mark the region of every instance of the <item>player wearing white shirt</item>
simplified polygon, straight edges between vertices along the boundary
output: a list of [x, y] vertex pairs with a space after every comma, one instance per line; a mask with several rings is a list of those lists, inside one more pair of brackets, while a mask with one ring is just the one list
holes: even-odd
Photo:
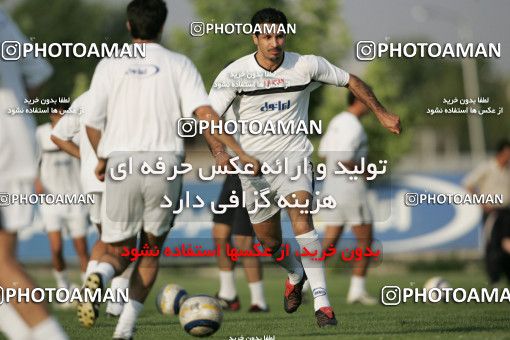
[[[258, 120], [263, 124], [268, 121], [308, 121], [309, 92], [319, 83], [349, 87], [353, 93], [369, 106], [384, 126], [394, 133], [399, 133], [400, 127], [399, 118], [386, 110], [378, 101], [371, 90], [358, 78], [331, 64], [323, 58], [311, 55], [304, 56], [294, 53], [284, 52], [286, 35], [282, 33], [275, 33], [277, 25], [287, 26], [287, 19], [283, 13], [270, 7], [256, 12], [251, 21], [252, 27], [258, 24], [264, 28], [264, 32], [251, 36], [258, 52], [241, 58], [228, 66], [217, 78], [210, 93], [210, 99], [214, 109], [222, 115], [231, 104], [238, 119], [253, 121]], [[300, 205], [311, 201], [312, 183], [310, 167], [307, 174], [294, 181], [283, 174], [257, 177], [242, 177], [243, 190], [247, 192], [248, 208], [255, 206], [255, 192], [268, 188], [270, 193], [265, 196], [272, 202], [270, 207], [261, 209], [250, 217], [257, 237], [266, 248], [271, 248], [274, 258], [279, 258], [282, 252], [281, 243], [280, 209], [274, 204], [274, 200], [282, 196], [294, 203], [296, 199]], [[307, 257], [302, 257], [302, 264], [294, 255], [277, 262], [288, 271], [289, 276], [285, 284], [284, 305], [286, 312], [291, 313], [296, 311], [302, 300], [301, 289], [308, 276], [314, 297], [314, 307], [318, 325], [322, 327], [338, 324], [328, 299], [323, 265]], [[255, 155], [261, 161], [273, 162], [286, 156], [290, 165], [303, 164], [314, 149], [304, 134], [293, 135], [282, 134], [280, 135], [242, 135], [239, 140], [242, 148]], [[289, 207], [287, 212], [291, 220], [294, 233], [300, 247], [321, 253], [321, 246], [310, 215], [300, 213], [301, 208]], [[256, 83], [266, 88], [246, 87], [238, 82], [235, 77], [240, 74], [248, 75], [241, 81], [248, 82], [256, 76]], [[221, 151], [221, 147], [216, 147], [215, 153]]]
[[[69, 114], [65, 114], [57, 123], [51, 131], [52, 140], [59, 148], [73, 156], [80, 159], [80, 177], [82, 188], [84, 193], [94, 194], [94, 204], [90, 208], [90, 219], [95, 224], [101, 224], [100, 213], [101, 195], [105, 188], [105, 184], [97, 179], [94, 175], [95, 166], [97, 165], [97, 158], [88, 138], [85, 129], [84, 120], [86, 116], [87, 102], [90, 96], [87, 91], [78, 97], [72, 104], [69, 110]], [[75, 141], [78, 141], [78, 145], [76, 145]]]
[[[95, 173], [99, 179], [104, 180], [106, 170], [132, 156], [134, 166], [138, 166], [142, 160], [152, 165], [155, 157], [163, 156], [168, 170], [181, 163], [184, 152], [184, 145], [177, 133], [177, 122], [182, 117], [191, 117], [193, 113], [201, 120], [219, 122], [219, 117], [211, 108], [201, 77], [193, 64], [187, 57], [170, 51], [157, 44], [167, 15], [167, 9], [163, 0], [134, 0], [127, 6], [128, 28], [135, 43], [146, 45], [146, 54], [144, 58], [103, 59], [96, 68], [89, 92], [93, 97], [85, 123], [88, 137], [99, 158]], [[125, 247], [131, 248], [136, 247], [137, 234], [141, 233], [141, 243], [160, 250], [173, 223], [174, 216], [170, 210], [159, 207], [165, 194], [174, 203], [180, 196], [182, 176], [168, 182], [164, 176], [142, 176], [134, 173], [121, 182], [114, 182], [108, 176], [102, 212], [103, 225], [102, 240], [108, 244], [111, 250], [101, 258], [95, 273], [89, 274], [85, 286], [91, 290], [102, 289], [116, 273], [121, 273], [129, 263], [129, 259], [120, 255]], [[114, 333], [114, 338], [131, 339], [137, 317], [156, 278], [159, 262], [158, 257], [140, 257], [136, 263], [129, 290], [129, 302], [125, 305]], [[232, 149], [244, 164], [252, 164], [256, 174], [260, 166], [257, 160], [245, 154], [232, 136], [218, 135], [218, 139]], [[97, 318], [98, 306], [83, 302], [78, 308], [79, 321], [86, 327], [92, 326]]]
[[[89, 214], [91, 222], [95, 224], [100, 234], [101, 230], [101, 205], [105, 184], [97, 179], [94, 173], [95, 167], [97, 164], [97, 158], [88, 138], [86, 132], [84, 122], [87, 112], [87, 102], [91, 99], [87, 91], [73, 101], [69, 111], [70, 113], [63, 116], [57, 123], [52, 130], [51, 140], [61, 149], [73, 156], [80, 159], [81, 171], [81, 182], [84, 194], [85, 193], [94, 195], [94, 202], [89, 208]], [[106, 253], [106, 245], [99, 237], [91, 250], [90, 258], [86, 269], [85, 278], [94, 271], [101, 256]], [[115, 290], [128, 288], [130, 275], [134, 266], [130, 265], [120, 276], [115, 277], [112, 281], [111, 288]], [[122, 312], [123, 302], [108, 302], [106, 310], [106, 313], [113, 316], [118, 316]], [[78, 139], [78, 145], [75, 143]]]
[[[23, 103], [27, 96], [35, 97], [39, 89], [52, 73], [52, 67], [44, 60], [30, 55], [19, 60], [7, 61], [0, 57], [0, 192], [7, 193], [30, 194], [33, 189], [33, 182], [36, 172], [35, 149], [35, 125], [33, 117], [24, 114], [12, 116], [8, 114], [8, 110], [19, 106], [23, 107]], [[35, 289], [35, 284], [26, 273], [16, 258], [17, 231], [31, 224], [32, 216], [32, 206], [12, 204], [8, 206], [0, 205], [0, 287], [5, 288]], [[57, 339], [67, 339], [66, 335], [56, 320], [49, 315], [45, 303], [18, 303], [12, 302], [0, 304], [0, 329], [10, 339], [24, 339], [29, 338], [38, 340]], [[4, 12], [0, 9], [0, 44], [9, 41], [27, 42], [27, 40], [17, 27]]]
[[[84, 278], [88, 260], [88, 252], [86, 238], [87, 225], [86, 212], [86, 207], [79, 205], [51, 204], [41, 204], [39, 208], [49, 240], [52, 258], [53, 272], [58, 288], [71, 288], [66, 269], [66, 265], [63, 255], [62, 231], [66, 230], [72, 239], [79, 260], [82, 276]], [[60, 150], [56, 144], [51, 140], [51, 130], [62, 117], [62, 112], [66, 107], [57, 108], [60, 113], [49, 114], [51, 122], [37, 127], [36, 136], [39, 148], [39, 177], [36, 181], [36, 193], [41, 194], [81, 194], [80, 175], [80, 163], [77, 159]]]
[[[0, 154], [0, 172], [1, 192], [8, 192], [27, 193], [33, 190], [33, 181], [36, 176], [37, 167], [35, 153], [35, 118], [28, 114], [8, 115], [7, 110], [19, 107], [24, 108], [24, 103], [27, 98], [34, 97], [38, 93], [38, 89], [52, 74], [52, 68], [43, 58], [34, 58], [32, 54], [25, 58], [21, 58], [17, 61], [7, 61], [0, 57], [0, 103], [2, 107], [2, 135], [1, 139], [2, 145], [7, 145], [7, 140], [19, 139], [19, 143], [14, 143], [7, 149]], [[19, 206], [12, 205], [5, 207], [1, 207], [4, 221], [4, 228], [14, 232], [23, 227], [27, 226], [31, 223], [32, 207], [19, 205]], [[0, 10], [0, 41], [16, 41], [22, 43], [27, 42], [26, 38], [4, 12]]]
[[[321, 219], [327, 224], [322, 247], [327, 249], [331, 244], [336, 245], [343, 231], [344, 226], [350, 227], [357, 239], [358, 247], [365, 249], [371, 246], [373, 237], [372, 216], [368, 203], [366, 182], [362, 177], [352, 181], [346, 176], [327, 176], [321, 194], [333, 196], [337, 203], [336, 209], [321, 211]], [[319, 148], [319, 155], [327, 160], [327, 169], [336, 169], [339, 161], [346, 167], [351, 169], [360, 162], [362, 158], [366, 158], [368, 151], [368, 139], [360, 120], [370, 110], [349, 91], [347, 110], [335, 116], [329, 124], [327, 132], [321, 140]], [[357, 302], [373, 306], [377, 301], [368, 294], [365, 288], [365, 281], [368, 265], [368, 259], [364, 258], [354, 267], [349, 291], [347, 297], [347, 303], [353, 303]]]
[[473, 194], [477, 193], [483, 195], [499, 195], [503, 198], [503, 202], [496, 204], [482, 204], [481, 207], [483, 211], [483, 224], [484, 244], [485, 248], [484, 255], [485, 268], [489, 278], [489, 284], [495, 286], [504, 274], [510, 283], [510, 140], [504, 139], [498, 143], [495, 156], [479, 165], [464, 178], [463, 185], [469, 192]]

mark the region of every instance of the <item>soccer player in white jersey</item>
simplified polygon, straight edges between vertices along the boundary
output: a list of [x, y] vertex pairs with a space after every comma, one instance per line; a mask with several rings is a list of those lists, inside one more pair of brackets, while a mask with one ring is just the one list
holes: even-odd
[[[86, 117], [87, 101], [91, 99], [87, 91], [73, 101], [69, 110], [69, 114], [65, 114], [57, 123], [52, 130], [52, 134], [51, 139], [60, 149], [77, 158], [80, 159], [81, 169], [81, 180], [83, 192], [94, 195], [94, 202], [89, 208], [89, 214], [91, 222], [95, 224], [100, 234], [101, 232], [101, 203], [104, 190], [105, 184], [97, 179], [94, 173], [95, 167], [97, 164], [97, 158], [88, 138], [85, 131], [84, 118]], [[97, 262], [106, 251], [106, 245], [99, 237], [91, 250], [90, 258], [86, 270], [85, 277], [94, 272]], [[112, 290], [129, 288], [129, 278], [135, 265], [131, 265], [119, 276], [115, 277], [112, 281], [111, 286]], [[123, 306], [123, 302], [115, 302], [109, 301], [106, 309], [106, 313], [111, 316], [119, 316], [122, 311]], [[78, 139], [79, 145], [75, 144]]]
[[[35, 123], [32, 117], [26, 114], [16, 115], [8, 115], [8, 110], [21, 106], [26, 98], [37, 96], [39, 89], [52, 73], [52, 67], [44, 60], [30, 55], [19, 60], [8, 61], [0, 58], [0, 193], [31, 194], [33, 189], [33, 183], [36, 173], [35, 148]], [[28, 205], [11, 204], [0, 206], [0, 287], [7, 288], [34, 289], [36, 285], [26, 273], [16, 258], [17, 232], [32, 223], [32, 207]], [[49, 314], [45, 303], [19, 303], [12, 301], [0, 305], [0, 330], [10, 339], [32, 339], [41, 340], [54, 339], [59, 340], [68, 338], [56, 320]], [[4, 12], [0, 9], [0, 45], [6, 41], [17, 41], [24, 44], [27, 40], [17, 27]]]
[[[85, 121], [87, 134], [98, 156], [97, 177], [106, 182], [102, 219], [102, 240], [108, 244], [108, 253], [101, 258], [95, 272], [88, 276], [85, 286], [90, 289], [102, 289], [116, 273], [121, 273], [129, 263], [129, 259], [120, 255], [126, 247], [131, 248], [136, 247], [137, 234], [141, 233], [140, 240], [142, 245], [161, 248], [173, 223], [174, 216], [171, 210], [160, 207], [165, 195], [174, 203], [180, 196], [182, 176], [168, 182], [165, 176], [140, 176], [137, 170], [120, 182], [113, 182], [110, 171], [105, 175], [106, 169], [110, 169], [132, 157], [134, 167], [139, 167], [140, 158], [152, 165], [158, 156], [163, 157], [168, 170], [180, 164], [184, 153], [184, 142], [177, 132], [178, 120], [182, 117], [191, 117], [193, 113], [200, 119], [219, 124], [219, 117], [212, 109], [200, 75], [193, 64], [187, 57], [170, 51], [158, 44], [167, 13], [166, 4], [161, 0], [134, 0], [127, 6], [128, 28], [135, 44], [146, 44], [146, 57], [130, 58], [108, 58], [101, 60], [96, 69], [89, 90], [92, 97], [89, 114]], [[129, 289], [129, 302], [125, 305], [114, 333], [114, 338], [127, 339], [132, 337], [135, 323], [158, 272], [158, 257], [144, 257], [137, 260]], [[244, 152], [231, 135], [218, 135], [219, 140], [235, 152], [243, 164], [251, 164], [257, 174], [260, 167], [258, 161]], [[98, 305], [83, 303], [78, 306], [79, 321], [86, 327], [92, 326], [97, 318]]]
[[[310, 91], [314, 88], [317, 82], [347, 87], [374, 112], [382, 125], [394, 133], [400, 133], [399, 118], [385, 109], [379, 102], [371, 90], [359, 78], [344, 71], [318, 56], [284, 52], [286, 36], [278, 27], [287, 27], [287, 20], [284, 14], [276, 9], [267, 8], [256, 12], [250, 23], [255, 29], [257, 24], [264, 30], [251, 36], [258, 51], [241, 58], [226, 67], [217, 77], [209, 96], [214, 109], [221, 115], [232, 105], [236, 116], [240, 119], [248, 121], [259, 121], [262, 126], [269, 121], [281, 120], [285, 122], [302, 121], [308, 122], [308, 107]], [[272, 203], [270, 207], [260, 209], [250, 216], [257, 237], [265, 247], [271, 249], [274, 258], [282, 258], [280, 215], [280, 209], [273, 201], [282, 196], [294, 203], [296, 199], [300, 205], [311, 201], [312, 185], [311, 168], [308, 173], [293, 181], [285, 174], [257, 177], [241, 176], [249, 210], [256, 206], [255, 190], [260, 193], [263, 189], [269, 188], [269, 192], [266, 196]], [[315, 315], [319, 326], [337, 325], [337, 321], [328, 299], [323, 264], [304, 256], [301, 262], [292, 254], [277, 262], [288, 271], [288, 278], [285, 284], [284, 309], [289, 313], [295, 312], [301, 303], [302, 297], [301, 290], [308, 276], [314, 298]], [[293, 135], [287, 134], [241, 135], [239, 140], [242, 148], [261, 161], [274, 164], [279, 159], [281, 163], [287, 157], [290, 170], [303, 163], [314, 149], [304, 133]], [[302, 214], [297, 206], [287, 209], [297, 241], [302, 250], [305, 246], [309, 251], [321, 253], [321, 245], [310, 214]], [[250, 75], [257, 80], [255, 84], [262, 84], [266, 88], [254, 87], [238, 87], [247, 83], [251, 79], [246, 79], [242, 82], [236, 82], [234, 77], [241, 74]], [[221, 152], [220, 147], [216, 147], [214, 153]]]
[[[337, 209], [321, 211], [321, 220], [325, 221], [326, 227], [323, 240], [322, 247], [327, 249], [331, 244], [336, 245], [343, 231], [344, 226], [350, 228], [357, 239], [357, 246], [363, 249], [371, 246], [373, 237], [372, 222], [372, 216], [368, 202], [366, 182], [362, 177], [352, 181], [346, 176], [327, 176], [321, 194], [333, 196], [337, 203]], [[350, 92], [347, 97], [348, 109], [334, 117], [329, 124], [327, 131], [321, 140], [319, 148], [319, 155], [326, 159], [327, 169], [333, 169], [337, 168], [336, 164], [340, 161], [346, 168], [353, 169], [363, 158], [367, 157], [368, 149], [368, 141], [366, 133], [359, 120], [369, 112], [368, 107]], [[353, 269], [350, 286], [346, 300], [350, 304], [357, 302], [368, 305], [373, 305], [378, 302], [366, 292], [365, 279], [369, 263], [368, 258], [364, 258], [357, 262]]]
[[[58, 288], [71, 289], [63, 253], [63, 246], [62, 231], [66, 231], [72, 239], [76, 253], [78, 257], [83, 280], [84, 280], [88, 259], [88, 253], [86, 237], [87, 228], [86, 207], [79, 205], [51, 204], [41, 204], [39, 208], [49, 240], [52, 259], [53, 272]], [[36, 193], [41, 194], [81, 194], [82, 190], [80, 182], [80, 164], [79, 160], [62, 151], [51, 139], [51, 130], [62, 117], [63, 111], [68, 107], [54, 107], [59, 113], [50, 113], [51, 122], [39, 126], [36, 131], [36, 137], [38, 145], [39, 163], [39, 173], [35, 183]]]

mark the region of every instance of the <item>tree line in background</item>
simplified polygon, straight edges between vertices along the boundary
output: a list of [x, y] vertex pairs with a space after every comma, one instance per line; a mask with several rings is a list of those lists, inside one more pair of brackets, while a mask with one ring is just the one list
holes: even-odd
[[[442, 133], [455, 135], [463, 151], [469, 151], [466, 116], [462, 115], [428, 116], [426, 109], [442, 105], [443, 98], [463, 97], [461, 64], [458, 60], [412, 58], [390, 59], [377, 59], [370, 62], [361, 77], [372, 86], [376, 94], [389, 109], [400, 116], [404, 130], [402, 135], [398, 137], [391, 135], [381, 128], [373, 115], [363, 120], [369, 136], [370, 156], [376, 159], [386, 158], [393, 162], [413, 148], [415, 131], [428, 126]], [[322, 56], [337, 65], [354, 46], [345, 23], [341, 16], [341, 2], [334, 0], [317, 1], [295, 0], [222, 1], [192, 0], [197, 20], [222, 23], [235, 22], [248, 23], [255, 12], [264, 7], [275, 7], [286, 13], [290, 23], [296, 23], [297, 34], [287, 38], [287, 50], [305, 54], [314, 54]], [[37, 0], [26, 0], [15, 9], [13, 16], [23, 32], [37, 42], [81, 42], [88, 43], [129, 42], [129, 35], [125, 28], [125, 8], [111, 7], [103, 2], [52, 0], [50, 4]], [[201, 37], [192, 37], [187, 29], [174, 29], [169, 37], [163, 37], [163, 44], [171, 49], [185, 54], [191, 58], [202, 75], [207, 88], [211, 87], [214, 79], [226, 64], [255, 50], [251, 37], [243, 35], [208, 35]], [[98, 60], [94, 58], [72, 59], [59, 58], [51, 60], [55, 73], [44, 90], [43, 96], [51, 97], [68, 96], [74, 98], [87, 88]], [[326, 127], [331, 118], [346, 107], [346, 90], [330, 86], [324, 86], [312, 93], [310, 104], [310, 119], [323, 119]], [[481, 97], [490, 97], [490, 106], [509, 108], [507, 95], [508, 81], [492, 71], [490, 63], [478, 61]], [[510, 119], [508, 111], [500, 116], [482, 116], [488, 148], [492, 149], [500, 138], [510, 135]], [[312, 140], [317, 147], [320, 136], [313, 136]], [[422, 39], [409, 39], [409, 41], [426, 41]]]

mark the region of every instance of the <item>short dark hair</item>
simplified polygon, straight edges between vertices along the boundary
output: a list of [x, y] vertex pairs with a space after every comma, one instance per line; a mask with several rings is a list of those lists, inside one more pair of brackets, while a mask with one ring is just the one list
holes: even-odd
[[497, 145], [497, 149], [496, 150], [498, 154], [502, 152], [505, 149], [509, 147], [510, 147], [510, 141], [507, 139], [502, 139], [504, 140], [500, 140]]
[[[282, 24], [286, 27], [288, 23], [287, 19], [284, 13], [274, 8], [265, 8], [258, 11], [252, 16], [251, 23], [252, 28], [254, 28], [256, 24], [268, 23], [273, 24]], [[259, 32], [256, 32], [255, 35], [259, 36]]]
[[127, 7], [127, 15], [128, 21], [131, 27], [131, 36], [134, 38], [149, 40], [157, 38], [165, 22], [168, 11], [165, 2], [162, 0], [132, 0]]

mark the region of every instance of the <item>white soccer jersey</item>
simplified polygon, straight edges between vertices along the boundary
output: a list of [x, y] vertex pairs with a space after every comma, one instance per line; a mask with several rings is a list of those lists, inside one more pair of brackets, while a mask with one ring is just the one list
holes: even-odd
[[[44, 58], [35, 58], [33, 54], [28, 54], [26, 58], [24, 57], [17, 60], [5, 60], [0, 57], [0, 74], [2, 79], [1, 83], [13, 90], [16, 96], [18, 103], [22, 104], [26, 98], [26, 94], [25, 87], [31, 88], [38, 86], [51, 76], [53, 71], [51, 66]], [[17, 27], [4, 12], [0, 9], [0, 43], [11, 41], [22, 43], [27, 43], [28, 41], [25, 36], [21, 33]]]
[[[19, 58], [19, 60], [6, 60], [0, 57], [0, 148], [0, 181], [25, 180], [33, 180], [36, 174], [35, 151], [35, 122], [32, 116], [28, 114], [20, 114], [13, 116], [7, 115], [8, 109], [19, 107], [25, 108], [24, 101], [27, 97], [25, 87], [37, 87], [47, 79], [52, 73], [52, 67], [44, 59], [35, 57], [30, 54], [25, 58]], [[24, 43], [28, 41], [17, 27], [4, 12], [0, 9], [0, 44], [10, 41]]]
[[90, 94], [94, 99], [91, 103], [85, 124], [97, 129], [105, 128], [98, 150], [98, 155], [105, 158], [113, 151], [173, 151], [183, 154], [185, 145], [177, 133], [177, 125], [180, 118], [191, 117], [193, 112], [200, 106], [210, 105], [201, 77], [192, 62], [185, 56], [172, 52], [157, 44], [146, 44], [146, 58], [103, 59], [96, 68], [90, 88]]
[[[227, 66], [217, 77], [209, 95], [213, 108], [222, 116], [231, 105], [237, 118], [246, 121], [259, 121], [262, 126], [266, 125], [268, 121], [296, 122], [303, 121], [308, 122], [308, 109], [310, 92], [317, 87], [317, 83], [324, 83], [339, 86], [346, 86], [349, 80], [349, 74], [321, 57], [310, 55], [301, 55], [286, 51], [281, 65], [271, 73], [259, 66], [254, 53], [241, 58]], [[269, 162], [296, 154], [299, 158], [309, 156], [313, 150], [313, 146], [309, 141], [305, 133], [296, 135], [284, 134], [250, 135], [246, 134], [240, 136], [239, 141], [243, 149], [261, 160]]]
[[503, 204], [496, 206], [505, 207], [510, 207], [510, 164], [502, 168], [495, 159], [491, 159], [484, 162], [478, 166], [465, 177], [463, 181], [463, 186], [471, 188], [482, 194], [500, 194], [503, 198]]
[[350, 112], [343, 112], [333, 118], [329, 125], [326, 133], [321, 140], [319, 148], [319, 156], [326, 158], [328, 172], [328, 176], [324, 184], [323, 192], [328, 193], [333, 192], [338, 194], [334, 196], [337, 201], [366, 200], [366, 186], [365, 181], [362, 177], [355, 181], [349, 180], [349, 175], [332, 175], [332, 171], [340, 169], [336, 164], [340, 161], [350, 161], [359, 162], [362, 157], [366, 157], [368, 152], [368, 140], [364, 129], [358, 118]]
[[[333, 118], [329, 124], [327, 131], [321, 140], [319, 148], [319, 155], [327, 159], [329, 169], [334, 168], [337, 161], [359, 161], [362, 157], [366, 157], [368, 153], [368, 139], [364, 129], [358, 118], [350, 112], [344, 111]], [[339, 156], [343, 159], [334, 159]], [[333, 157], [333, 152], [338, 153]]]
[[51, 124], [47, 123], [38, 127], [36, 132], [36, 136], [39, 147], [38, 154], [39, 152], [40, 179], [47, 193], [57, 194], [72, 193], [81, 193], [80, 178], [80, 166], [78, 160], [61, 150], [51, 140]]
[[62, 117], [52, 130], [52, 135], [64, 140], [68, 140], [79, 141], [81, 172], [81, 182], [84, 193], [103, 192], [105, 187], [104, 182], [100, 182], [95, 175], [95, 167], [97, 166], [98, 160], [87, 136], [84, 120], [87, 115], [87, 101], [91, 99], [87, 91], [81, 95], [74, 101], [69, 110], [76, 113], [67, 114]]

